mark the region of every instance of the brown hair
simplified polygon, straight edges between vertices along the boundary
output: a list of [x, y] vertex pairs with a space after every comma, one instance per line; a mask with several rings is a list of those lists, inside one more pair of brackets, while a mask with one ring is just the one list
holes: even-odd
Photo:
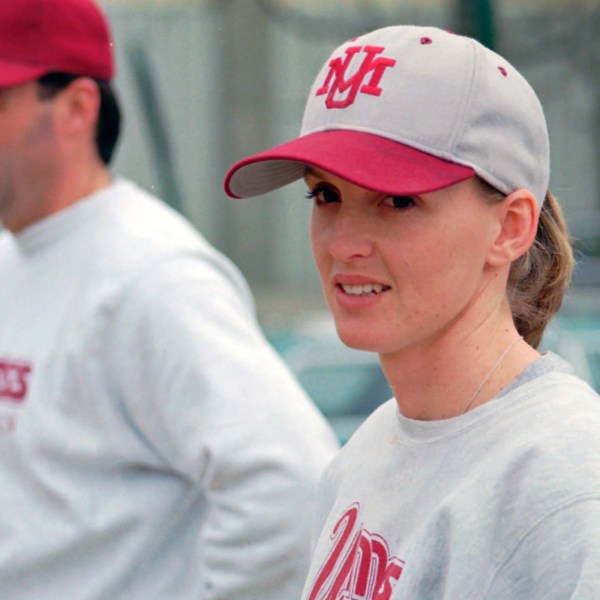
[[528, 252], [512, 263], [508, 283], [508, 294], [514, 322], [519, 332], [532, 347], [537, 348], [548, 322], [561, 306], [564, 295], [570, 283], [575, 261], [567, 228], [560, 205], [552, 192], [548, 191], [540, 215], [536, 237]]
[[[560, 205], [552, 192], [548, 191], [541, 209], [536, 236], [532, 245], [526, 253], [512, 263], [508, 280], [507, 291], [514, 322], [518, 331], [532, 347], [537, 348], [548, 323], [561, 306], [565, 293], [570, 283], [575, 262], [572, 248], [567, 228]], [[505, 196], [490, 186], [485, 181], [481, 181], [492, 199], [500, 202]]]
[[[119, 137], [121, 125], [121, 111], [117, 97], [109, 81], [94, 79], [100, 92], [100, 107], [96, 132], [96, 143], [101, 159], [107, 166], [110, 162]], [[61, 72], [51, 72], [39, 78], [40, 92], [39, 97], [43, 100], [51, 99], [73, 81], [82, 76]]]

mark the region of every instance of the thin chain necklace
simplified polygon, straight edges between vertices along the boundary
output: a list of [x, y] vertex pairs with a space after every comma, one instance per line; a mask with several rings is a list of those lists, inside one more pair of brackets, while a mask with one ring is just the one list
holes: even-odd
[[505, 349], [477, 387], [465, 407], [461, 414], [465, 414], [471, 407], [476, 398], [482, 389], [510, 351], [523, 337], [519, 335], [518, 337], [511, 341]]

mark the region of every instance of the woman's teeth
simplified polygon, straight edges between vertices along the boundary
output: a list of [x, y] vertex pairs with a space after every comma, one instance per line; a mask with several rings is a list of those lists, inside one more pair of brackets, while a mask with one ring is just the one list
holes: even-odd
[[376, 295], [390, 288], [384, 285], [374, 284], [368, 284], [364, 285], [340, 285], [346, 294], [356, 296]]

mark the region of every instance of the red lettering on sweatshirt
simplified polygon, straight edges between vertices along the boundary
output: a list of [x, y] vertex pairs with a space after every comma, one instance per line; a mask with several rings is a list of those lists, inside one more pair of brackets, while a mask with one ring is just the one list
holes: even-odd
[[360, 505], [355, 503], [348, 508], [334, 526], [330, 537], [333, 542], [331, 550], [317, 576], [308, 597], [309, 600], [390, 600], [394, 588], [402, 573], [404, 561], [390, 555], [388, 545], [384, 538], [365, 529], [361, 525], [357, 527]]
[[21, 361], [12, 361], [0, 359], [0, 401], [6, 401], [14, 403], [21, 403], [25, 400], [28, 389], [28, 378], [32, 368], [29, 363]]

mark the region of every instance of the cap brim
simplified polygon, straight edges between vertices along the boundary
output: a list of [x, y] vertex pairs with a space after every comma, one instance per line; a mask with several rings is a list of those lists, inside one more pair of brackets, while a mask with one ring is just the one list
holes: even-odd
[[26, 64], [18, 63], [0, 59], [0, 88], [12, 86], [36, 80], [48, 72], [46, 67], [35, 66]]
[[227, 195], [236, 198], [244, 198], [268, 193], [303, 177], [308, 166], [319, 168], [361, 187], [396, 195], [412, 195], [434, 191], [468, 179], [475, 174], [473, 168], [451, 162], [378, 135], [352, 130], [328, 130], [306, 135], [274, 148], [239, 161], [232, 166], [225, 177], [224, 185]]

